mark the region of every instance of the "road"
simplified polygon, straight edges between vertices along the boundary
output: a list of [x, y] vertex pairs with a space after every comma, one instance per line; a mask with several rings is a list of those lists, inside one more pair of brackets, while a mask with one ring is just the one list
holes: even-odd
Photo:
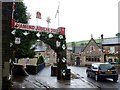
[[26, 76], [14, 76], [13, 83], [13, 85], [12, 90], [16, 90], [16, 88], [25, 89], [26, 88], [30, 88], [33, 90], [35, 89], [33, 89], [31, 88], [43, 88], [46, 89], [48, 88], [46, 84], [45, 85], [42, 81], [38, 81], [36, 80], [34, 75], [30, 75], [28, 76], [24, 77]]
[[118, 83], [116, 83], [109, 79], [110, 80], [103, 80], [98, 82], [96, 81], [92, 78], [88, 78], [86, 75], [86, 67], [80, 67], [72, 66], [67, 67], [70, 68], [72, 72], [76, 73], [78, 77], [80, 77], [95, 85], [96, 86], [101, 90], [108, 90], [106, 89], [111, 90], [119, 90], [120, 88], [120, 73], [119, 76], [119, 80], [116, 82]]
[[[43, 88], [47, 89], [45, 88], [50, 88], [51, 86], [49, 85], [53, 85], [55, 88], [55, 84], [57, 88], [59, 85], [59, 88], [61, 84], [57, 83], [56, 77], [51, 77], [50, 74], [50, 67], [47, 67], [42, 70], [42, 71], [35, 75], [31, 75], [24, 77], [21, 76], [20, 78], [20, 76], [16, 77], [15, 76], [13, 80], [14, 87], [12, 88]], [[120, 88], [120, 76], [119, 74], [119, 79], [117, 83], [114, 82], [110, 80], [105, 80], [98, 82], [91, 78], [88, 78], [86, 75], [86, 67], [81, 67], [69, 66], [67, 67], [71, 69], [71, 72], [75, 73], [77, 75], [78, 79], [72, 79], [75, 80], [79, 80], [79, 78], [83, 79], [83, 81], [87, 81], [87, 82], [92, 83], [92, 85], [96, 86], [100, 89], [98, 90], [120, 90], [116, 88]], [[73, 82], [71, 79], [71, 83]], [[65, 84], [64, 86], [66, 86]], [[78, 81], [77, 82], [78, 84]], [[67, 86], [68, 88], [68, 85]]]
[[80, 78], [76, 78], [76, 75], [71, 74], [71, 76], [72, 76], [70, 81], [68, 80], [63, 81], [65, 80], [57, 80], [56, 76], [51, 76], [51, 66], [47, 66], [49, 67], [46, 67], [38, 73], [34, 75], [30, 75], [25, 77], [26, 76], [14, 76], [13, 79], [13, 89], [11, 90], [16, 90], [18, 88], [31, 88], [33, 90], [37, 88], [39, 89], [40, 88], [54, 90], [56, 88], [64, 88], [65, 90], [67, 89], [69, 90], [71, 88], [80, 88], [85, 90], [86, 88], [90, 88], [90, 90], [98, 90], [98, 88], [92, 84], [87, 82], [86, 82]]

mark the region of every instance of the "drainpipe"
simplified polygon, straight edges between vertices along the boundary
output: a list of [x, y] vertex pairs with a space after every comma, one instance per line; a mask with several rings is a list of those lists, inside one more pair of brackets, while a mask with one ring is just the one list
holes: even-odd
[[103, 48], [102, 44], [103, 40], [103, 34], [101, 34], [101, 49], [103, 53]]
[[101, 61], [104, 62], [104, 61], [103, 58], [104, 60], [103, 55], [103, 48], [102, 44], [103, 40], [103, 34], [101, 34], [101, 40], [100, 44], [101, 52]]
[[75, 42], [72, 42], [72, 56], [75, 62]]

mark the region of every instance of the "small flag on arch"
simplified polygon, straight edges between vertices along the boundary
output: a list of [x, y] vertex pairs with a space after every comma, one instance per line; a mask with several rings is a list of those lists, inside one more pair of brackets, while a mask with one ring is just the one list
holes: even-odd
[[59, 2], [58, 6], [55, 16], [55, 19], [58, 13], [59, 13], [60, 1]]
[[41, 19], [41, 13], [40, 12], [36, 12], [36, 18]]

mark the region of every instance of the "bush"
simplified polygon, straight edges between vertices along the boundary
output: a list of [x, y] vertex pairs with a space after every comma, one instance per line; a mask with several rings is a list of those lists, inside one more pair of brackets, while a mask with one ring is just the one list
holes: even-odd
[[41, 56], [38, 58], [37, 65], [44, 63], [44, 59], [43, 56]]

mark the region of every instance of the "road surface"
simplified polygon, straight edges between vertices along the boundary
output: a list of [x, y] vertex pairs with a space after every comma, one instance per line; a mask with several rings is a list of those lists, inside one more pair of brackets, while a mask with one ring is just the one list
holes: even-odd
[[105, 89], [112, 90], [119, 90], [120, 88], [120, 73], [119, 76], [119, 80], [116, 82], [118, 83], [116, 83], [109, 79], [110, 80], [103, 80], [98, 82], [96, 81], [92, 78], [88, 78], [86, 74], [86, 67], [80, 67], [72, 66], [67, 67], [70, 68], [72, 72], [76, 73], [78, 77], [80, 77], [88, 81], [98, 87], [99, 89], [104, 90], [104, 89], [107, 90]]

